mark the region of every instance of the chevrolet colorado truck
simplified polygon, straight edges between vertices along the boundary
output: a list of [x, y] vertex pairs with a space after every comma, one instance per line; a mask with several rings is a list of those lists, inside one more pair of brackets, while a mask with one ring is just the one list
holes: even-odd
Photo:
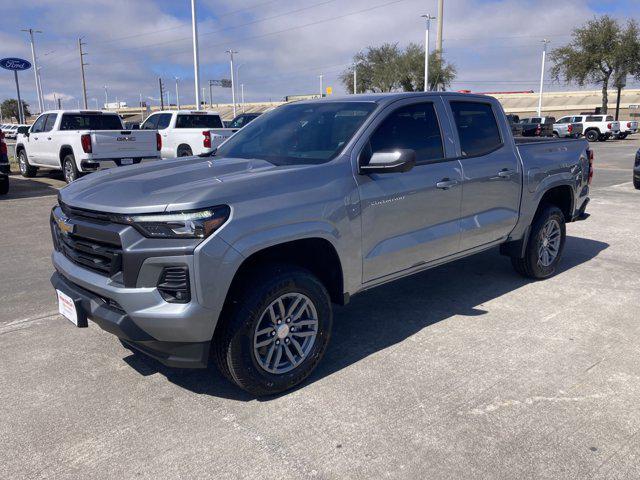
[[27, 178], [35, 176], [39, 168], [62, 170], [66, 183], [74, 181], [83, 173], [121, 166], [130, 165], [159, 159], [161, 140], [157, 132], [145, 132], [124, 130], [120, 116], [112, 112], [77, 110], [59, 110], [46, 112], [40, 115], [26, 133], [18, 134], [15, 150], [22, 176]]
[[162, 139], [161, 158], [170, 158], [190, 156], [208, 156], [225, 140], [240, 128], [225, 128], [219, 114], [215, 112], [200, 110], [191, 111], [181, 110], [179, 111], [163, 111], [155, 113], [149, 116], [140, 127], [141, 130], [158, 130]]
[[210, 357], [227, 378], [255, 396], [279, 393], [303, 381], [321, 361], [332, 333], [332, 303], [345, 304], [358, 293], [430, 268], [499, 246], [501, 253], [509, 257], [516, 271], [532, 279], [545, 279], [557, 272], [565, 244], [565, 225], [583, 216], [589, 199], [593, 157], [586, 141], [570, 139], [514, 139], [499, 101], [482, 95], [434, 92], [360, 95], [287, 104], [257, 118], [220, 146], [213, 157], [178, 159], [100, 172], [63, 188], [49, 220], [54, 244], [52, 281], [61, 313], [79, 327], [91, 321], [118, 337], [125, 346], [174, 367], [206, 367]]
[[579, 115], [563, 117], [557, 121], [560, 122], [578, 123], [582, 124], [583, 132], [584, 137], [590, 142], [601, 141], [605, 141], [620, 134], [620, 122], [614, 120], [614, 117], [610, 115], [588, 114], [583, 114]]

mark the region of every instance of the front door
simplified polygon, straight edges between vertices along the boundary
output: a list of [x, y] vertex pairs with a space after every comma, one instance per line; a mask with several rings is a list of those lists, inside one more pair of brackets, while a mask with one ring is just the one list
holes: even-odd
[[417, 165], [409, 172], [357, 175], [362, 215], [363, 283], [371, 281], [428, 263], [456, 252], [459, 248], [460, 234], [459, 215], [460, 217], [462, 176], [459, 160], [447, 159], [439, 119], [445, 116], [443, 104], [437, 99], [418, 103], [414, 100], [402, 102], [403, 106], [389, 107], [389, 113], [380, 121], [360, 153], [359, 162], [366, 163], [372, 154], [378, 151], [398, 148], [415, 150]]
[[460, 155], [463, 175], [461, 228], [462, 232], [461, 251], [506, 239], [518, 221], [522, 183], [522, 172], [519, 159], [515, 153], [510, 134], [505, 125], [497, 123], [497, 114], [490, 103], [482, 101], [449, 101], [461, 150]]
[[31, 164], [37, 165], [42, 164], [42, 158], [46, 145], [46, 138], [43, 132], [47, 116], [47, 114], [44, 114], [38, 117], [30, 129], [30, 134], [27, 140], [28, 144], [27, 149], [28, 159]]

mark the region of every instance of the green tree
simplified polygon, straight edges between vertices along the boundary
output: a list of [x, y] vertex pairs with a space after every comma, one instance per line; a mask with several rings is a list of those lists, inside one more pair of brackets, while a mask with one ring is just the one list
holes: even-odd
[[[19, 114], [18, 103], [17, 99], [8, 99], [4, 100], [0, 106], [3, 118], [11, 118], [13, 117], [17, 119], [19, 118]], [[25, 118], [30, 116], [29, 105], [24, 101], [22, 101], [24, 116], [25, 114]]]
[[[352, 66], [344, 71], [340, 76], [340, 81], [349, 93], [353, 93], [353, 70], [357, 67], [357, 85], [358, 93], [368, 92], [381, 93], [401, 90], [406, 91], [422, 91], [424, 84], [424, 47], [414, 43], [409, 44], [404, 50], [400, 49], [397, 44], [386, 43], [377, 47], [370, 47], [354, 56]], [[456, 70], [454, 66], [446, 62], [438, 52], [431, 52], [429, 62], [429, 86], [431, 90], [444, 89], [450, 86], [456, 75]]]
[[620, 78], [631, 75], [640, 80], [640, 32], [637, 23], [633, 20], [629, 20], [624, 27], [616, 20], [606, 15], [586, 22], [583, 26], [573, 30], [571, 42], [567, 45], [556, 49], [551, 52], [551, 58], [553, 65], [551, 72], [553, 77], [558, 81], [575, 82], [581, 86], [589, 83], [600, 85], [602, 90], [602, 112], [607, 113], [608, 95], [608, 88], [610, 84]]

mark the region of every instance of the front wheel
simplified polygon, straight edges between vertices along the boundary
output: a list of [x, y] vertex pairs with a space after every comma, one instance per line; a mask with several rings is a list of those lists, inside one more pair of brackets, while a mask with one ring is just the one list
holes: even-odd
[[222, 373], [244, 390], [256, 396], [273, 395], [289, 389], [305, 380], [316, 367], [322, 358], [329, 342], [332, 324], [332, 311], [329, 296], [323, 284], [309, 271], [294, 266], [273, 265], [254, 276], [255, 280], [247, 283], [242, 290], [234, 294], [231, 308], [224, 315], [214, 337], [213, 344], [214, 359]]
[[544, 279], [554, 275], [563, 252], [566, 236], [566, 228], [564, 215], [560, 209], [555, 206], [545, 206], [537, 215], [531, 227], [524, 257], [520, 258], [512, 257], [512, 264], [516, 271], [524, 276], [535, 279]]
[[22, 176], [26, 178], [31, 178], [36, 176], [37, 172], [37, 168], [30, 165], [25, 150], [21, 150], [18, 156], [18, 160], [20, 171]]
[[65, 180], [68, 184], [76, 180], [79, 176], [78, 171], [76, 164], [74, 154], [69, 154], [63, 158], [63, 175]]
[[598, 132], [594, 130], [590, 130], [585, 133], [585, 138], [590, 142], [594, 142], [598, 140], [600, 136]]

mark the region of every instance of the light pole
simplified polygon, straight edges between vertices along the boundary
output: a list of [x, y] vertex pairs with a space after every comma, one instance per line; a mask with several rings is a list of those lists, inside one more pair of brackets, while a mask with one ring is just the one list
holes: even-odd
[[238, 53], [238, 52], [231, 49], [230, 49], [225, 52], [230, 54], [230, 63], [231, 83], [232, 97], [233, 113], [234, 118], [236, 115], [236, 110], [235, 87], [234, 73], [233, 60], [233, 55]]
[[107, 109], [108, 101], [108, 94], [107, 85], [104, 85], [105, 97], [105, 103], [104, 108]]
[[551, 40], [545, 39], [542, 40], [543, 45], [542, 62], [541, 66], [540, 87], [538, 104], [537, 113], [538, 116], [541, 116], [542, 104], [543, 89], [544, 83], [545, 65], [547, 46], [550, 41]]
[[34, 38], [34, 33], [41, 33], [43, 31], [30, 29], [22, 29], [23, 32], [28, 32], [30, 39], [31, 49], [34, 71], [36, 87], [38, 98], [39, 109], [41, 113], [44, 111], [44, 102], [40, 86], [40, 77], [38, 71], [37, 57], [36, 56]]
[[179, 77], [174, 77], [175, 81], [176, 97], [176, 102], [177, 110], [180, 110], [179, 91]]
[[320, 92], [320, 96], [322, 99], [323, 95], [323, 75], [322, 72], [319, 76]]
[[428, 14], [421, 17], [426, 19], [425, 42], [425, 56], [424, 79], [424, 90], [425, 92], [429, 91], [428, 77], [429, 59], [429, 39], [430, 21], [436, 18]]
[[235, 80], [236, 84], [240, 84], [240, 75], [239, 75], [241, 67], [245, 65], [244, 63], [240, 64], [236, 67], [236, 75]]
[[193, 49], [194, 61], [194, 68], [195, 90], [195, 96], [196, 108], [199, 108], [200, 102], [199, 72], [199, 65], [198, 42], [197, 24], [196, 13], [196, 9], [195, 0], [191, 0], [192, 18]]
[[244, 114], [245, 109], [244, 92], [244, 84], [241, 84], [241, 99], [242, 111]]

